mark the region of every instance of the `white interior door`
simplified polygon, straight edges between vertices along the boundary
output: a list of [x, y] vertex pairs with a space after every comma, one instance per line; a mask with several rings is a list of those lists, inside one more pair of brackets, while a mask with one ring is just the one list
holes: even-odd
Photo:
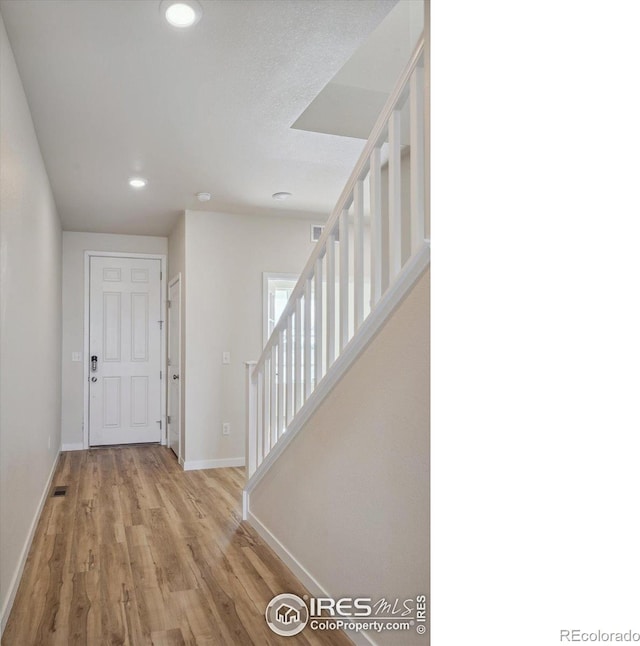
[[169, 285], [168, 336], [168, 367], [167, 372], [169, 381], [168, 408], [168, 440], [169, 446], [179, 458], [180, 456], [181, 414], [181, 388], [180, 383], [181, 377], [181, 283], [179, 278]]
[[162, 406], [161, 391], [162, 321], [160, 260], [110, 257], [90, 257], [89, 359], [89, 442], [91, 446], [132, 443], [160, 442], [162, 438], [161, 421]]

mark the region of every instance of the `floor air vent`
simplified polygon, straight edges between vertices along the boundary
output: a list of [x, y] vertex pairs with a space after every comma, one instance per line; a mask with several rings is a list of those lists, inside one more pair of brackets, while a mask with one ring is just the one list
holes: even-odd
[[56, 497], [65, 496], [67, 491], [67, 486], [59, 486], [54, 488], [52, 495], [52, 497]]

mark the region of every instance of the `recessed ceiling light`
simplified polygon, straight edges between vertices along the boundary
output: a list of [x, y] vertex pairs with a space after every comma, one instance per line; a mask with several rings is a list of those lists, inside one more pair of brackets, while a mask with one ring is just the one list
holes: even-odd
[[210, 200], [211, 198], [211, 194], [207, 192], [200, 192], [196, 194], [197, 199], [202, 202], [205, 202]]
[[129, 185], [134, 188], [142, 188], [146, 186], [147, 184], [147, 180], [143, 178], [139, 177], [133, 177], [129, 179]]
[[277, 192], [272, 195], [273, 200], [274, 199], [279, 200], [284, 200], [288, 199], [293, 195], [289, 192]]
[[200, 19], [202, 15], [202, 9], [198, 2], [194, 0], [163, 0], [160, 5], [161, 12], [169, 24], [177, 28], [181, 29], [190, 27], [196, 24]]

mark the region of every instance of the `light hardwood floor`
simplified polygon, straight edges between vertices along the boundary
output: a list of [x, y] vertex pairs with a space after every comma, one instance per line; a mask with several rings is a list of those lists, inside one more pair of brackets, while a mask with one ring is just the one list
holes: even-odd
[[306, 591], [279, 559], [241, 519], [241, 492], [244, 481], [244, 469], [224, 469], [182, 472], [172, 452], [161, 446], [131, 446], [62, 453], [52, 485], [68, 485], [66, 497], [47, 498], [11, 614], [2, 639], [2, 646], [69, 645], [158, 645], [196, 644], [201, 646], [268, 644], [345, 646], [353, 643], [341, 632], [316, 633], [307, 628], [295, 637], [279, 637], [270, 631], [263, 616], [267, 604], [274, 595], [287, 591], [303, 595]]

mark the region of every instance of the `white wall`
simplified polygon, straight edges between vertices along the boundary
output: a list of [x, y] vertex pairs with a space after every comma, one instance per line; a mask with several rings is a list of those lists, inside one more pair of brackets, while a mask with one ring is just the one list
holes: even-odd
[[84, 355], [81, 362], [71, 362], [72, 352], [83, 352], [84, 336], [84, 250], [164, 254], [167, 254], [168, 239], [161, 237], [69, 232], [64, 231], [63, 237], [62, 299], [63, 309], [62, 350], [62, 437], [63, 449], [81, 449], [83, 440], [83, 400], [84, 396], [83, 367]]
[[3, 629], [7, 619], [31, 535], [60, 446], [61, 231], [61, 227], [27, 102], [3, 23], [0, 16], [0, 330], [0, 596]]
[[[185, 449], [185, 403], [186, 373], [185, 367], [186, 359], [186, 327], [185, 323], [186, 313], [186, 277], [185, 254], [185, 217], [183, 213], [172, 230], [168, 240], [168, 285], [179, 273], [181, 277], [181, 354], [180, 377], [181, 399], [182, 405], [180, 413], [181, 423], [180, 453], [184, 461]], [[167, 380], [167, 387], [170, 381]]]
[[[186, 211], [186, 318], [185, 413], [185, 461], [244, 459], [245, 454], [244, 361], [259, 359], [262, 345], [262, 275], [263, 271], [300, 274], [314, 246], [310, 241], [310, 221], [264, 216], [242, 216], [208, 212]], [[222, 351], [231, 352], [231, 365], [222, 365]], [[222, 422], [231, 422], [230, 436], [222, 436]]]
[[[277, 468], [270, 469], [251, 494], [250, 510], [331, 597], [407, 598], [428, 592], [429, 508], [429, 400], [429, 274], [428, 270], [367, 348], [279, 458]], [[374, 636], [376, 644], [393, 646], [426, 644], [416, 633], [390, 632]]]

